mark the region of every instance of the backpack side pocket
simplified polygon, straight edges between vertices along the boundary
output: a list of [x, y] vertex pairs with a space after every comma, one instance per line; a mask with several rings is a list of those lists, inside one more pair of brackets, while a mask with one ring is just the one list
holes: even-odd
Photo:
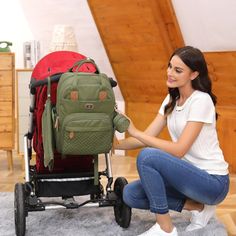
[[121, 133], [125, 132], [128, 128], [130, 123], [129, 119], [127, 118], [123, 115], [119, 113], [114, 117], [113, 121], [114, 125], [114, 126], [117, 131]]

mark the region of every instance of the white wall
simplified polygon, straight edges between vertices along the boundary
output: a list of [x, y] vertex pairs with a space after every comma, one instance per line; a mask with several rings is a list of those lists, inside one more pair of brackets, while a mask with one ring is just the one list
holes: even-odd
[[9, 0], [0, 3], [1, 10], [0, 19], [0, 41], [5, 41], [5, 40], [13, 42], [12, 51], [17, 52], [16, 57], [16, 65], [20, 67], [24, 66], [23, 65], [23, 48], [22, 43], [30, 39], [33, 39], [33, 35], [29, 27], [28, 21], [25, 17], [24, 13], [21, 8], [21, 6], [18, 0]]
[[234, 0], [173, 0], [172, 1], [175, 11], [183, 36], [186, 45], [192, 45], [199, 48], [203, 51], [236, 51], [236, 1]]

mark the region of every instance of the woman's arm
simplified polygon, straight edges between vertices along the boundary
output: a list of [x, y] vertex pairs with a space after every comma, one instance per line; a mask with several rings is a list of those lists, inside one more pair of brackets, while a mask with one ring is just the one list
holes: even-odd
[[203, 126], [203, 122], [195, 122], [191, 121], [186, 123], [186, 125], [179, 139], [175, 142], [163, 140], [149, 135], [146, 133], [139, 130], [135, 128], [132, 122], [130, 124], [128, 131], [130, 134], [132, 136], [144, 144], [144, 145], [161, 149], [177, 157], [183, 157], [190, 148], [195, 140], [199, 134]]
[[[151, 137], [158, 136], [166, 125], [166, 119], [163, 115], [159, 114], [157, 114], [157, 115], [153, 121], [151, 123], [146, 129], [143, 133]], [[127, 150], [139, 148], [147, 146], [146, 145], [146, 144], [134, 137], [130, 137], [122, 140], [118, 140], [115, 138], [113, 146], [114, 146], [114, 149], [118, 149]]]

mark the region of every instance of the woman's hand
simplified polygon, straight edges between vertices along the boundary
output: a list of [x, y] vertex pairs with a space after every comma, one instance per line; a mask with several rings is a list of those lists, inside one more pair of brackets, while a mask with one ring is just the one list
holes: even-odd
[[129, 126], [127, 130], [129, 134], [133, 137], [135, 137], [138, 131], [139, 131], [134, 125], [132, 121], [128, 118], [130, 122]]

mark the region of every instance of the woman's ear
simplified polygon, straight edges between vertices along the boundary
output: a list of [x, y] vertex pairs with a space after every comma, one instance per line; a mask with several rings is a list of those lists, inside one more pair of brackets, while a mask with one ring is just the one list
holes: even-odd
[[195, 72], [192, 72], [191, 76], [191, 80], [193, 80], [198, 77], [199, 73], [198, 71], [193, 71]]

